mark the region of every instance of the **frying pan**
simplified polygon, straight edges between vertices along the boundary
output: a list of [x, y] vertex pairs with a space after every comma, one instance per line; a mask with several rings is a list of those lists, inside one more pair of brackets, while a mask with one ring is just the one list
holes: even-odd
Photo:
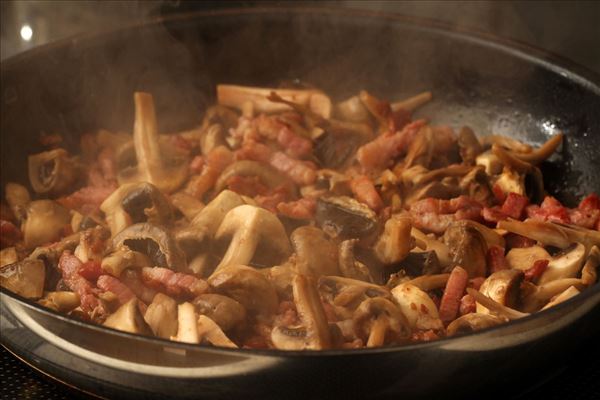
[[[541, 50], [520, 44], [454, 30], [432, 22], [388, 14], [304, 8], [268, 8], [206, 12], [174, 16], [104, 34], [67, 40], [32, 50], [2, 63], [1, 174], [2, 188], [8, 180], [26, 182], [26, 155], [40, 151], [38, 134], [60, 132], [68, 149], [76, 150], [81, 134], [103, 128], [115, 131], [132, 131], [134, 91], [153, 92], [161, 132], [173, 132], [199, 124], [204, 109], [213, 102], [216, 83], [274, 86], [283, 80], [299, 80], [318, 86], [340, 100], [364, 88], [384, 98], [395, 99], [431, 89], [435, 99], [418, 113], [454, 127], [469, 125], [479, 134], [503, 133], [531, 143], [539, 143], [561, 130], [567, 138], [560, 152], [542, 166], [547, 190], [572, 206], [579, 196], [600, 189], [600, 78], [593, 73]], [[2, 344], [38, 369], [81, 389], [107, 397], [170, 398], [263, 398], [388, 397], [417, 398], [510, 396], [551, 373], [599, 332], [600, 285], [596, 285], [580, 295], [546, 311], [472, 335], [401, 347], [313, 352], [217, 349], [134, 336], [66, 318], [1, 289]]]

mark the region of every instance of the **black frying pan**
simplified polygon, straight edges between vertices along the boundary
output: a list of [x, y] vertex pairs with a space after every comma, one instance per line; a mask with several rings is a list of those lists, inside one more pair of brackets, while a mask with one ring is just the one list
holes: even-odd
[[[600, 189], [600, 79], [592, 73], [542, 51], [521, 45], [457, 32], [429, 22], [375, 13], [302, 9], [261, 9], [240, 11], [222, 11], [179, 16], [102, 35], [69, 40], [36, 49], [2, 63], [1, 174], [2, 186], [9, 180], [26, 182], [26, 156], [41, 150], [37, 141], [40, 132], [60, 132], [74, 151], [80, 134], [102, 128], [131, 131], [133, 118], [132, 93], [137, 90], [152, 92], [156, 101], [160, 129], [165, 133], [191, 127], [201, 121], [203, 109], [214, 101], [214, 84], [276, 85], [282, 80], [302, 79], [341, 99], [365, 88], [382, 97], [393, 99], [431, 89], [436, 100], [419, 112], [437, 122], [471, 126], [478, 134], [502, 133], [536, 144], [560, 130], [567, 138], [560, 153], [543, 166], [547, 190], [571, 206], [582, 194]], [[547, 375], [597, 332], [600, 303], [600, 284], [548, 311], [473, 335], [406, 347], [306, 353], [247, 350], [221, 350], [138, 337], [68, 319], [2, 290], [2, 344], [43, 370], [83, 389], [109, 397], [254, 398], [323, 397], [333, 395], [360, 398], [366, 396], [416, 398], [480, 396], [491, 397], [510, 395]]]

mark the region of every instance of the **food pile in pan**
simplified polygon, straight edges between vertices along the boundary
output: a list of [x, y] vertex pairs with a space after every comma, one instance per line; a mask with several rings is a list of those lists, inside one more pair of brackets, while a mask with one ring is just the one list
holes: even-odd
[[566, 138], [557, 133], [539, 148], [510, 138], [463, 127], [457, 130], [410, 117], [414, 110], [431, 99], [429, 92], [393, 104], [364, 91], [335, 105], [325, 93], [312, 89], [273, 89], [218, 85], [216, 105], [206, 110], [201, 127], [173, 134], [159, 134], [152, 94], [136, 93], [133, 134], [104, 131], [83, 135], [78, 155], [63, 149], [60, 135], [44, 135], [41, 140], [48, 150], [29, 156], [29, 187], [7, 182], [1, 212], [1, 286], [59, 312], [119, 330], [180, 341], [230, 347], [309, 350], [403, 345], [486, 329], [555, 306], [595, 284], [600, 256], [600, 199], [595, 193], [583, 198], [577, 207], [569, 208], [545, 193], [540, 165], [558, 149]]

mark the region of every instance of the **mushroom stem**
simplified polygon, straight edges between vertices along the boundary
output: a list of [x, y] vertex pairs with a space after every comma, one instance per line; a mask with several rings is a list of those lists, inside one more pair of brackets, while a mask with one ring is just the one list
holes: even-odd
[[312, 343], [307, 343], [307, 349], [322, 349], [331, 347], [331, 337], [326, 317], [317, 288], [312, 279], [302, 275], [296, 275], [292, 283], [294, 299], [299, 316], [303, 323], [306, 327], [308, 336], [314, 339]]
[[498, 228], [536, 240], [546, 245], [550, 245], [564, 249], [576, 242], [581, 243], [588, 248], [594, 245], [600, 245], [600, 232], [578, 227], [555, 223], [535, 220], [528, 220], [524, 222], [510, 219], [498, 222]]
[[494, 144], [492, 147], [492, 153], [497, 156], [504, 165], [514, 170], [519, 173], [525, 173], [530, 171], [533, 167], [533, 165], [516, 157], [516, 156], [504, 149], [498, 145]]
[[445, 287], [450, 276], [449, 272], [443, 274], [427, 275], [423, 275], [415, 278], [406, 282], [411, 284], [415, 286], [424, 291], [428, 291]]
[[563, 139], [564, 133], [559, 133], [551, 138], [547, 141], [539, 148], [527, 153], [512, 153], [512, 155], [520, 160], [534, 165], [538, 164], [551, 156], [561, 144]]
[[369, 347], [378, 347], [383, 345], [385, 341], [385, 335], [388, 329], [389, 322], [386, 318], [377, 317], [372, 324], [370, 332], [366, 346]]
[[135, 108], [135, 117], [133, 137], [135, 150], [138, 161], [138, 166], [139, 170], [144, 172], [147, 181], [152, 183], [153, 179], [149, 172], [152, 169], [158, 169], [162, 168], [162, 161], [160, 153], [158, 129], [153, 98], [149, 93], [137, 92], [134, 94]]
[[391, 106], [392, 111], [397, 111], [401, 109], [408, 111], [413, 111], [418, 108], [422, 106], [428, 102], [432, 100], [432, 94], [429, 90], [403, 100], [392, 103]]
[[505, 306], [493, 300], [487, 296], [476, 290], [471, 288], [467, 288], [466, 290], [468, 294], [472, 296], [476, 301], [491, 311], [496, 313], [509, 319], [517, 319], [525, 317], [529, 315], [528, 313], [523, 313], [513, 309]]

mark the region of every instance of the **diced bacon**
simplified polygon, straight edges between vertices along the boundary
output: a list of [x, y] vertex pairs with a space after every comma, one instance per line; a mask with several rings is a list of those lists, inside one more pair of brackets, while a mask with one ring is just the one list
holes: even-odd
[[526, 206], [528, 205], [529, 201], [527, 197], [512, 192], [508, 194], [501, 208], [501, 212], [505, 214], [514, 219], [520, 219], [523, 215]]
[[188, 274], [175, 272], [167, 268], [157, 267], [144, 267], [142, 270], [142, 280], [148, 285], [159, 290], [163, 290], [168, 294], [174, 296], [183, 296], [192, 298], [207, 292], [209, 287], [205, 281]]
[[311, 219], [314, 217], [316, 209], [316, 200], [308, 198], [301, 198], [301, 199], [289, 202], [282, 202], [277, 205], [277, 211], [281, 214], [287, 217], [294, 219]]
[[568, 210], [569, 219], [571, 223], [582, 227], [590, 229], [594, 229], [600, 217], [600, 210], [596, 209], [583, 209], [585, 210], [577, 209]]
[[297, 184], [303, 186], [313, 184], [317, 177], [316, 168], [313, 163], [306, 161], [301, 161], [290, 157], [282, 152], [275, 152], [270, 159], [270, 164], [277, 169], [287, 175]]
[[446, 323], [450, 322], [456, 318], [459, 311], [461, 299], [467, 286], [468, 280], [468, 274], [466, 270], [459, 266], [455, 266], [452, 271], [449, 278], [440, 303], [439, 314], [441, 320]]
[[578, 207], [578, 209], [583, 211], [600, 210], [600, 198], [597, 194], [593, 193], [591, 193], [583, 199], [580, 203]]
[[109, 275], [101, 275], [97, 281], [97, 287], [102, 290], [106, 292], [111, 292], [117, 296], [120, 305], [127, 303], [131, 299], [135, 297], [134, 293], [124, 284], [119, 280]]
[[254, 119], [255, 125], [259, 134], [264, 137], [270, 140], [276, 140], [281, 130], [287, 127], [282, 122], [275, 117], [264, 115], [266, 114], [261, 114]]
[[134, 294], [138, 298], [145, 303], [150, 304], [157, 293], [155, 289], [147, 287], [143, 282], [141, 276], [141, 271], [134, 269], [127, 269], [121, 274], [120, 278], [121, 282], [127, 286]]
[[379, 136], [372, 141], [367, 143], [359, 148], [356, 155], [358, 161], [365, 170], [377, 170], [387, 168], [392, 160], [400, 155], [405, 151], [416, 135], [420, 128], [426, 124], [426, 120], [418, 120], [407, 124], [400, 132], [387, 132]]
[[4, 220], [0, 220], [0, 248], [3, 248], [13, 246], [21, 240], [23, 236], [20, 230], [11, 222]]
[[270, 147], [254, 140], [249, 140], [244, 142], [241, 148], [236, 151], [234, 156], [236, 160], [250, 160], [262, 162], [267, 163], [270, 161], [273, 151]]
[[205, 160], [203, 156], [199, 155], [196, 155], [191, 161], [189, 165], [189, 169], [192, 174], [199, 174], [201, 173], [203, 169], [205, 164]]
[[277, 206], [281, 203], [287, 201], [289, 197], [288, 191], [285, 186], [280, 186], [272, 190], [268, 190], [263, 194], [257, 195], [254, 199], [258, 205], [274, 213], [277, 213]]
[[553, 197], [547, 195], [540, 206], [533, 205], [526, 208], [527, 217], [534, 219], [563, 223], [569, 223], [570, 221], [567, 208], [563, 206], [560, 202]]
[[101, 263], [97, 261], [92, 260], [82, 263], [77, 273], [84, 278], [90, 281], [96, 281], [104, 272], [101, 267]]
[[497, 272], [501, 270], [507, 269], [507, 266], [505, 258], [505, 252], [504, 248], [496, 245], [492, 245], [488, 248], [487, 257], [488, 270], [490, 274]]
[[97, 210], [102, 202], [117, 188], [116, 184], [111, 186], [101, 187], [86, 186], [69, 195], [56, 200], [58, 203], [71, 210], [76, 210], [85, 215], [91, 214]]
[[266, 194], [270, 190], [267, 186], [262, 183], [261, 179], [257, 176], [246, 176], [234, 175], [228, 179], [226, 183], [228, 188], [236, 193], [250, 197], [254, 197], [258, 195], [262, 195]]
[[498, 203], [501, 204], [506, 200], [506, 195], [502, 188], [496, 182], [492, 187], [492, 192]]
[[494, 224], [500, 221], [506, 220], [509, 217], [501, 211], [500, 207], [495, 206], [493, 207], [483, 207], [481, 214], [482, 218], [486, 221]]
[[[441, 337], [434, 331], [432, 330], [428, 330], [426, 331], [417, 331], [413, 332], [410, 338], [411, 341], [422, 342], [427, 342], [437, 340]], [[362, 347], [362, 344], [361, 345], [357, 347]]]
[[440, 234], [444, 232], [453, 221], [467, 219], [476, 220], [480, 220], [482, 207], [480, 203], [466, 196], [460, 196], [453, 199], [445, 200], [430, 198], [425, 199], [415, 202], [411, 207], [409, 211], [417, 228]]
[[544, 272], [547, 268], [550, 260], [544, 259], [536, 260], [532, 266], [524, 272], [524, 280], [535, 282]]
[[285, 126], [278, 132], [277, 141], [281, 147], [285, 149], [286, 153], [292, 157], [297, 158], [305, 158], [311, 155], [313, 149], [313, 145], [311, 141], [295, 134], [291, 129]]
[[459, 312], [461, 316], [470, 313], [474, 313], [476, 310], [476, 301], [471, 295], [467, 294], [461, 298], [460, 303]]
[[476, 278], [472, 278], [469, 280], [468, 287], [472, 288], [476, 290], [479, 290], [486, 278], [484, 277], [474, 277]]
[[532, 239], [513, 233], [509, 233], [505, 235], [506, 248], [523, 248], [530, 247], [536, 244], [536, 241]]
[[390, 114], [388, 123], [389, 127], [389, 131], [396, 132], [400, 130], [405, 126], [411, 121], [411, 112], [401, 108], [395, 111]]
[[69, 289], [78, 294], [80, 298], [81, 307], [84, 312], [101, 319], [109, 313], [104, 305], [96, 296], [95, 290], [91, 282], [78, 274], [82, 264], [80, 260], [68, 251], [64, 251], [60, 258], [58, 265], [62, 275], [62, 279]]
[[218, 146], [209, 153], [206, 157], [206, 164], [202, 171], [201, 175], [193, 177], [188, 184], [186, 188], [187, 193], [199, 199], [203, 197], [206, 192], [212, 189], [222, 171], [233, 162], [233, 154], [229, 149], [224, 146]]
[[351, 189], [357, 200], [366, 204], [373, 210], [378, 211], [384, 206], [383, 202], [372, 181], [365, 175], [361, 175], [351, 180], [350, 185]]

